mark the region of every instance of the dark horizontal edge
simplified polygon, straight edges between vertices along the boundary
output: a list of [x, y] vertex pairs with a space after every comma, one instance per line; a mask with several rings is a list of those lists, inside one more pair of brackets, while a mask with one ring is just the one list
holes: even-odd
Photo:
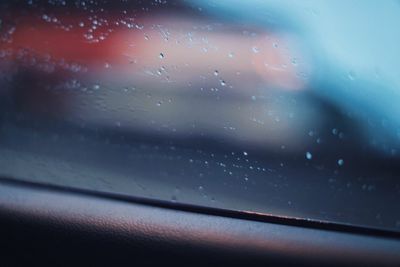
[[0, 177], [0, 183], [5, 184], [30, 188], [62, 192], [110, 199], [120, 201], [156, 207], [182, 211], [238, 219], [255, 221], [276, 224], [332, 231], [381, 237], [396, 239], [400, 239], [400, 232], [355, 225], [308, 219], [293, 217], [278, 216], [272, 214], [252, 212], [251, 211], [233, 210], [209, 207], [181, 203], [133, 196], [122, 194], [71, 187], [57, 185], [46, 183], [41, 183], [6, 177]]

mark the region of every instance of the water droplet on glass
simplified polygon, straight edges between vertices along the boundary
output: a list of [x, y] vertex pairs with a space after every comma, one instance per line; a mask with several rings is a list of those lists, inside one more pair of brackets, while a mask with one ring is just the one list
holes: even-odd
[[343, 166], [344, 162], [344, 160], [343, 159], [339, 159], [337, 162], [339, 166]]
[[164, 54], [162, 53], [160, 53], [159, 56], [160, 59], [163, 59], [164, 58]]
[[362, 190], [366, 190], [367, 189], [367, 185], [365, 184], [362, 185]]
[[348, 79], [352, 81], [354, 81], [356, 77], [355, 73], [353, 71], [349, 71], [351, 72], [348, 72]]
[[219, 71], [217, 70], [215, 70], [214, 73], [215, 76], [218, 76], [219, 75]]
[[310, 152], [306, 152], [306, 159], [311, 160], [313, 156], [312, 155]]
[[259, 52], [259, 48], [255, 47], [252, 47], [252, 51], [255, 53], [258, 53]]
[[243, 152], [244, 157], [245, 156], [248, 156], [248, 153], [247, 152]]

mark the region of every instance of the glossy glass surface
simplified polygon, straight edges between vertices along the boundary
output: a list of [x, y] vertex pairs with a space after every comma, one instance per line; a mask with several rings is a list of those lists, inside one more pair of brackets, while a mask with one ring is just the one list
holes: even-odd
[[0, 5], [0, 175], [13, 178], [130, 195], [174, 202], [363, 226], [396, 231], [400, 231], [400, 26], [400, 1], [267, 1], [216, 0], [212, 1], [31, 1], [2, 1]]

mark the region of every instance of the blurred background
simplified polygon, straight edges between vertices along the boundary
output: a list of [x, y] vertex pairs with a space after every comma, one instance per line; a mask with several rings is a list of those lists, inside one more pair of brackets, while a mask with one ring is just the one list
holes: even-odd
[[356, 225], [400, 231], [400, 168], [399, 161], [400, 127], [400, 67], [400, 54], [399, 1], [257, 1], [210, 1], [32, 1], [3, 1], [0, 6], [0, 175], [13, 178], [182, 203]]

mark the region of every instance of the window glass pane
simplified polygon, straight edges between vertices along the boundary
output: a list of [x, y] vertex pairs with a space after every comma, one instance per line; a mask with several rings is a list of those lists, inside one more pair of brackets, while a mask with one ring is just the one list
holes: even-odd
[[129, 195], [173, 202], [364, 226], [396, 231], [400, 231], [400, 46], [400, 2], [371, 0], [327, 1], [214, 0], [158, 1], [30, 1], [1, 1], [0, 6], [0, 175], [4, 177]]

